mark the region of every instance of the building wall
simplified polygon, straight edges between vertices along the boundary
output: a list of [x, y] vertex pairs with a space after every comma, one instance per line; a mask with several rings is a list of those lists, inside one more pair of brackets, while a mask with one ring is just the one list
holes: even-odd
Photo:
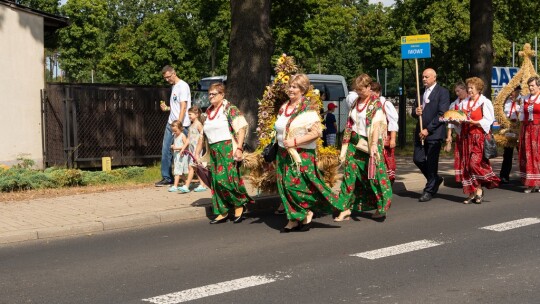
[[40, 90], [44, 88], [45, 81], [44, 76], [44, 24], [43, 17], [12, 9], [0, 4], [0, 140], [0, 164], [11, 165], [17, 163], [17, 158], [22, 157], [34, 160], [37, 167], [41, 168], [43, 164], [42, 132], [41, 119], [41, 103]]

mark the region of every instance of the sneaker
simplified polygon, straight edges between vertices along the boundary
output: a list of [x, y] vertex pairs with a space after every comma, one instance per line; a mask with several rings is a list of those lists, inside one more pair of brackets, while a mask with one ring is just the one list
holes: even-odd
[[168, 192], [178, 192], [182, 191], [180, 189], [180, 187], [171, 186], [170, 188], [169, 186]]
[[162, 180], [156, 183], [155, 184], [156, 187], [161, 187], [168, 186], [174, 183], [171, 183], [173, 182], [165, 179], [162, 179]]
[[207, 188], [201, 185], [197, 186], [193, 191], [196, 192], [202, 192], [207, 190]]
[[183, 193], [188, 193], [191, 191], [187, 188], [189, 187], [186, 187], [185, 185], [181, 187], [178, 187], [178, 192]]

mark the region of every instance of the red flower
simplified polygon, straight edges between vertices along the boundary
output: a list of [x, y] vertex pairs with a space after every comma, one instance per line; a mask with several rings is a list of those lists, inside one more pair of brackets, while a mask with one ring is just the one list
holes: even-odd
[[221, 165], [219, 165], [217, 169], [217, 172], [220, 173], [223, 171], [223, 166]]
[[300, 205], [300, 207], [304, 208], [304, 209], [309, 207], [309, 204], [306, 202], [302, 202], [298, 205]]
[[351, 186], [347, 186], [346, 191], [347, 193], [351, 193], [353, 189], [353, 187]]
[[308, 154], [306, 152], [302, 152], [301, 155], [302, 158], [307, 159], [308, 158]]

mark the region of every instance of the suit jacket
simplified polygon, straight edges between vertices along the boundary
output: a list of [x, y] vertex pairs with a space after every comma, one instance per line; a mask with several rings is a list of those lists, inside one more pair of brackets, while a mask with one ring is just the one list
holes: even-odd
[[[439, 119], [449, 108], [450, 102], [449, 91], [441, 86], [437, 83], [434, 87], [429, 96], [429, 103], [426, 103], [422, 114], [422, 127], [428, 130], [429, 136], [425, 139], [428, 141], [442, 140], [446, 138], [446, 127], [444, 122], [440, 122]], [[420, 133], [419, 122], [417, 122], [414, 135], [415, 141], [420, 141], [418, 134]], [[416, 110], [418, 102], [416, 103], [412, 111], [412, 116], [417, 119]], [[423, 89], [420, 95], [422, 99], [426, 89]]]

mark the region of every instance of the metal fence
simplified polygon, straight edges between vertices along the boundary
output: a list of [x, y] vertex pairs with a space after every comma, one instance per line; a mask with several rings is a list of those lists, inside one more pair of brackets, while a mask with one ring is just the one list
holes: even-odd
[[42, 102], [44, 162], [46, 167], [57, 166], [70, 167], [100, 167], [102, 157], [112, 157], [112, 166], [141, 165], [150, 164], [160, 159], [164, 128], [167, 122], [168, 114], [162, 112], [159, 105], [159, 100], [168, 100], [171, 88], [161, 87], [78, 84], [65, 84], [49, 83], [42, 94]]

